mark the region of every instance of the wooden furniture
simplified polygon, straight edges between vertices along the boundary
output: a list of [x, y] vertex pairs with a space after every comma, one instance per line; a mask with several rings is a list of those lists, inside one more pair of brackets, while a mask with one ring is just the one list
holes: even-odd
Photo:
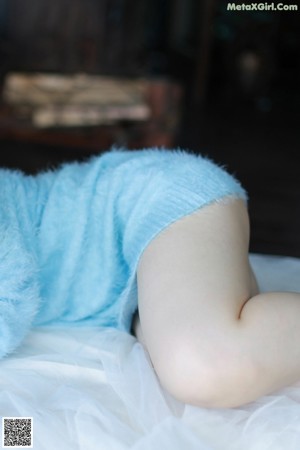
[[154, 79], [145, 81], [144, 92], [144, 101], [150, 113], [141, 120], [130, 116], [112, 120], [108, 123], [104, 124], [85, 126], [62, 126], [42, 127], [34, 126], [26, 109], [16, 108], [3, 102], [0, 108], [0, 139], [34, 142], [57, 146], [64, 146], [89, 150], [99, 150], [106, 149], [114, 144], [126, 146], [130, 148], [153, 146], [172, 146], [175, 138], [178, 122], [180, 118], [180, 103], [182, 95], [182, 90], [179, 84], [170, 81], [166, 79]]

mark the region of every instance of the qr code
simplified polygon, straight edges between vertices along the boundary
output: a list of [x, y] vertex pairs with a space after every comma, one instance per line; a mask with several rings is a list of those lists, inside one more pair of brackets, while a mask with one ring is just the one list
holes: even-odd
[[5, 448], [12, 448], [16, 447], [29, 448], [33, 448], [32, 437], [33, 421], [31, 417], [2, 417], [2, 428], [3, 432], [2, 447]]

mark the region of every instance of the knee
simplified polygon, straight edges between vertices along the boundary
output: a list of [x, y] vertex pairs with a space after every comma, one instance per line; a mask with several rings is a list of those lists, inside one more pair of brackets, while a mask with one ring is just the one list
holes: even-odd
[[196, 406], [207, 408], [229, 408], [236, 407], [254, 400], [252, 391], [256, 381], [256, 372], [254, 365], [246, 355], [237, 355], [231, 348], [224, 351], [224, 347], [216, 345], [209, 353], [201, 354], [200, 350], [195, 348], [194, 345], [179, 343], [178, 345], [174, 345], [173, 350], [169, 349], [168, 353], [154, 366], [161, 383], [164, 388], [179, 401]]

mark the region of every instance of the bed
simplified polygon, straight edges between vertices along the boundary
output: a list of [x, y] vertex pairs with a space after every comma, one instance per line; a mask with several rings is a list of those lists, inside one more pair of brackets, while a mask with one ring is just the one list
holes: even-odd
[[[133, 336], [111, 329], [85, 328], [38, 327], [32, 330], [18, 351], [0, 362], [0, 412], [2, 417], [32, 418], [33, 448], [37, 450], [125, 450], [176, 449], [203, 450], [300, 450], [300, 382], [242, 407], [231, 409], [205, 409], [180, 404], [162, 390], [157, 380], [146, 352]], [[288, 257], [251, 254], [251, 263], [258, 279], [261, 290], [277, 290], [300, 291], [300, 259]]]

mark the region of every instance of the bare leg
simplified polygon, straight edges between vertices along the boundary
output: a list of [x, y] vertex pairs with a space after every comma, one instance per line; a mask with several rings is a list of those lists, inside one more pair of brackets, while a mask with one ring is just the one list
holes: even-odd
[[300, 380], [300, 294], [276, 293], [258, 294], [248, 259], [249, 227], [247, 211], [241, 200], [227, 200], [204, 208], [170, 226], [151, 242], [142, 256], [138, 270], [138, 284], [140, 323], [137, 327], [137, 336], [141, 338], [148, 351], [162, 385], [176, 397], [185, 402], [207, 407], [234, 407], [254, 400], [263, 395]]

